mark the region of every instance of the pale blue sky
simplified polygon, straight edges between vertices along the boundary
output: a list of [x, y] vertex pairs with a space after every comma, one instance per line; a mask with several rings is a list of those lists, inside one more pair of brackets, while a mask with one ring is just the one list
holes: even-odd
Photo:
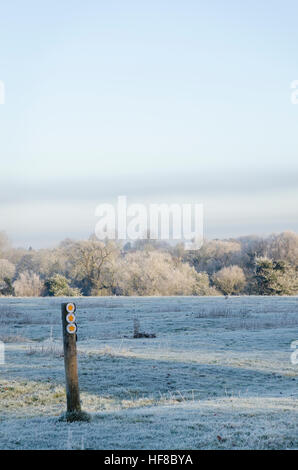
[[47, 246], [67, 236], [75, 237], [86, 236], [95, 228], [94, 210], [97, 204], [116, 200], [117, 195], [127, 195], [130, 202], [203, 202], [205, 206], [205, 230], [208, 237], [220, 237], [298, 229], [297, 209], [298, 143], [298, 106], [291, 105], [291, 82], [298, 79], [298, 1], [198, 1], [190, 0], [112, 1], [13, 1], [0, 4], [0, 78], [6, 85], [6, 103], [0, 106], [0, 228], [7, 231], [16, 244]]

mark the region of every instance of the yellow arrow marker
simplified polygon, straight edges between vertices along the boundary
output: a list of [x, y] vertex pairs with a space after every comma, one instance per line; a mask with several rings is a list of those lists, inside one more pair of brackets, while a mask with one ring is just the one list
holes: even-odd
[[66, 317], [66, 319], [68, 323], [72, 323], [75, 322], [75, 315], [71, 313], [69, 313]]
[[66, 310], [68, 313], [72, 313], [75, 312], [76, 308], [75, 304], [73, 303], [68, 303], [66, 306]]
[[70, 334], [74, 334], [75, 333], [77, 329], [75, 324], [68, 324], [66, 328], [68, 333]]

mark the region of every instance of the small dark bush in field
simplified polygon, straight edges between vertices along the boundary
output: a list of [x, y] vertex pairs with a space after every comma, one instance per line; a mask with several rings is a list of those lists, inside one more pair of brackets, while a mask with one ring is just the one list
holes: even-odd
[[134, 331], [133, 338], [154, 338], [157, 336], [154, 334], [147, 333], [145, 332], [141, 332], [140, 329], [140, 323], [139, 319], [135, 318], [134, 319]]
[[77, 422], [75, 421], [90, 422], [91, 420], [91, 416], [87, 413], [83, 411], [75, 411], [71, 412], [66, 412], [61, 415], [58, 420], [60, 422]]

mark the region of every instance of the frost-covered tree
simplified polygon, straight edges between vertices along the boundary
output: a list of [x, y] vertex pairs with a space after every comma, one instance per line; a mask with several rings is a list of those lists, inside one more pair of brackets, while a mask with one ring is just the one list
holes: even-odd
[[213, 275], [213, 281], [217, 288], [219, 289], [226, 295], [236, 294], [241, 292], [245, 286], [246, 280], [245, 275], [242, 268], [236, 265], [232, 265], [234, 266], [225, 267], [220, 270]]
[[139, 295], [143, 296], [158, 295], [210, 295], [217, 293], [209, 285], [209, 279], [207, 273], [197, 273], [194, 268], [187, 264], [177, 263], [169, 253], [164, 253], [152, 251], [147, 252], [141, 251], [127, 254], [120, 262], [116, 275], [117, 285], [120, 293], [124, 295]]
[[257, 236], [248, 236], [244, 237], [240, 237], [238, 240], [241, 245], [241, 252], [237, 263], [241, 267], [248, 273], [251, 275], [254, 273], [255, 266], [255, 262], [256, 258], [263, 257], [268, 255], [269, 243], [267, 239]]
[[45, 281], [44, 286], [45, 287], [44, 291], [44, 295], [49, 296], [69, 296], [73, 297], [82, 295], [79, 289], [70, 287], [68, 279], [63, 276], [59, 274], [55, 274], [55, 275]]
[[43, 287], [43, 283], [40, 278], [36, 273], [26, 271], [21, 273], [20, 273], [17, 279], [13, 284], [14, 289], [15, 291], [15, 295], [21, 297], [36, 297], [42, 295]]
[[3, 296], [12, 296], [15, 294], [11, 279], [7, 277], [6, 277], [2, 280], [0, 280], [0, 295]]
[[14, 294], [14, 290], [12, 284], [12, 279], [15, 273], [15, 266], [11, 262], [6, 259], [0, 259], [0, 295], [7, 296], [15, 295]]
[[208, 274], [212, 274], [223, 267], [238, 263], [241, 252], [241, 245], [238, 241], [232, 240], [213, 240], [211, 241], [206, 241], [199, 250], [187, 252], [185, 255], [185, 260], [189, 262], [199, 272], [208, 272]]
[[6, 259], [0, 259], [0, 281], [2, 281], [6, 278], [12, 279], [15, 273], [15, 266], [11, 262]]
[[298, 295], [298, 275], [297, 268], [282, 260], [276, 261], [266, 258], [260, 258], [256, 260], [256, 272], [255, 276], [258, 294], [263, 295]]

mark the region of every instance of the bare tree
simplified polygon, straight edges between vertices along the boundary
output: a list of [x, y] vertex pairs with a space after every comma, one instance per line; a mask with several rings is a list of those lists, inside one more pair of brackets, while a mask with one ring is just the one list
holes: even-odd
[[278, 235], [274, 235], [269, 246], [269, 257], [275, 260], [282, 260], [287, 262], [294, 266], [298, 266], [298, 236], [296, 233], [288, 231], [289, 232], [284, 232]]
[[99, 295], [103, 291], [111, 291], [114, 286], [115, 263], [119, 250], [115, 243], [109, 241], [103, 242], [92, 239], [93, 240], [82, 241], [74, 243], [69, 251], [72, 261], [71, 275], [79, 282], [85, 295]]

